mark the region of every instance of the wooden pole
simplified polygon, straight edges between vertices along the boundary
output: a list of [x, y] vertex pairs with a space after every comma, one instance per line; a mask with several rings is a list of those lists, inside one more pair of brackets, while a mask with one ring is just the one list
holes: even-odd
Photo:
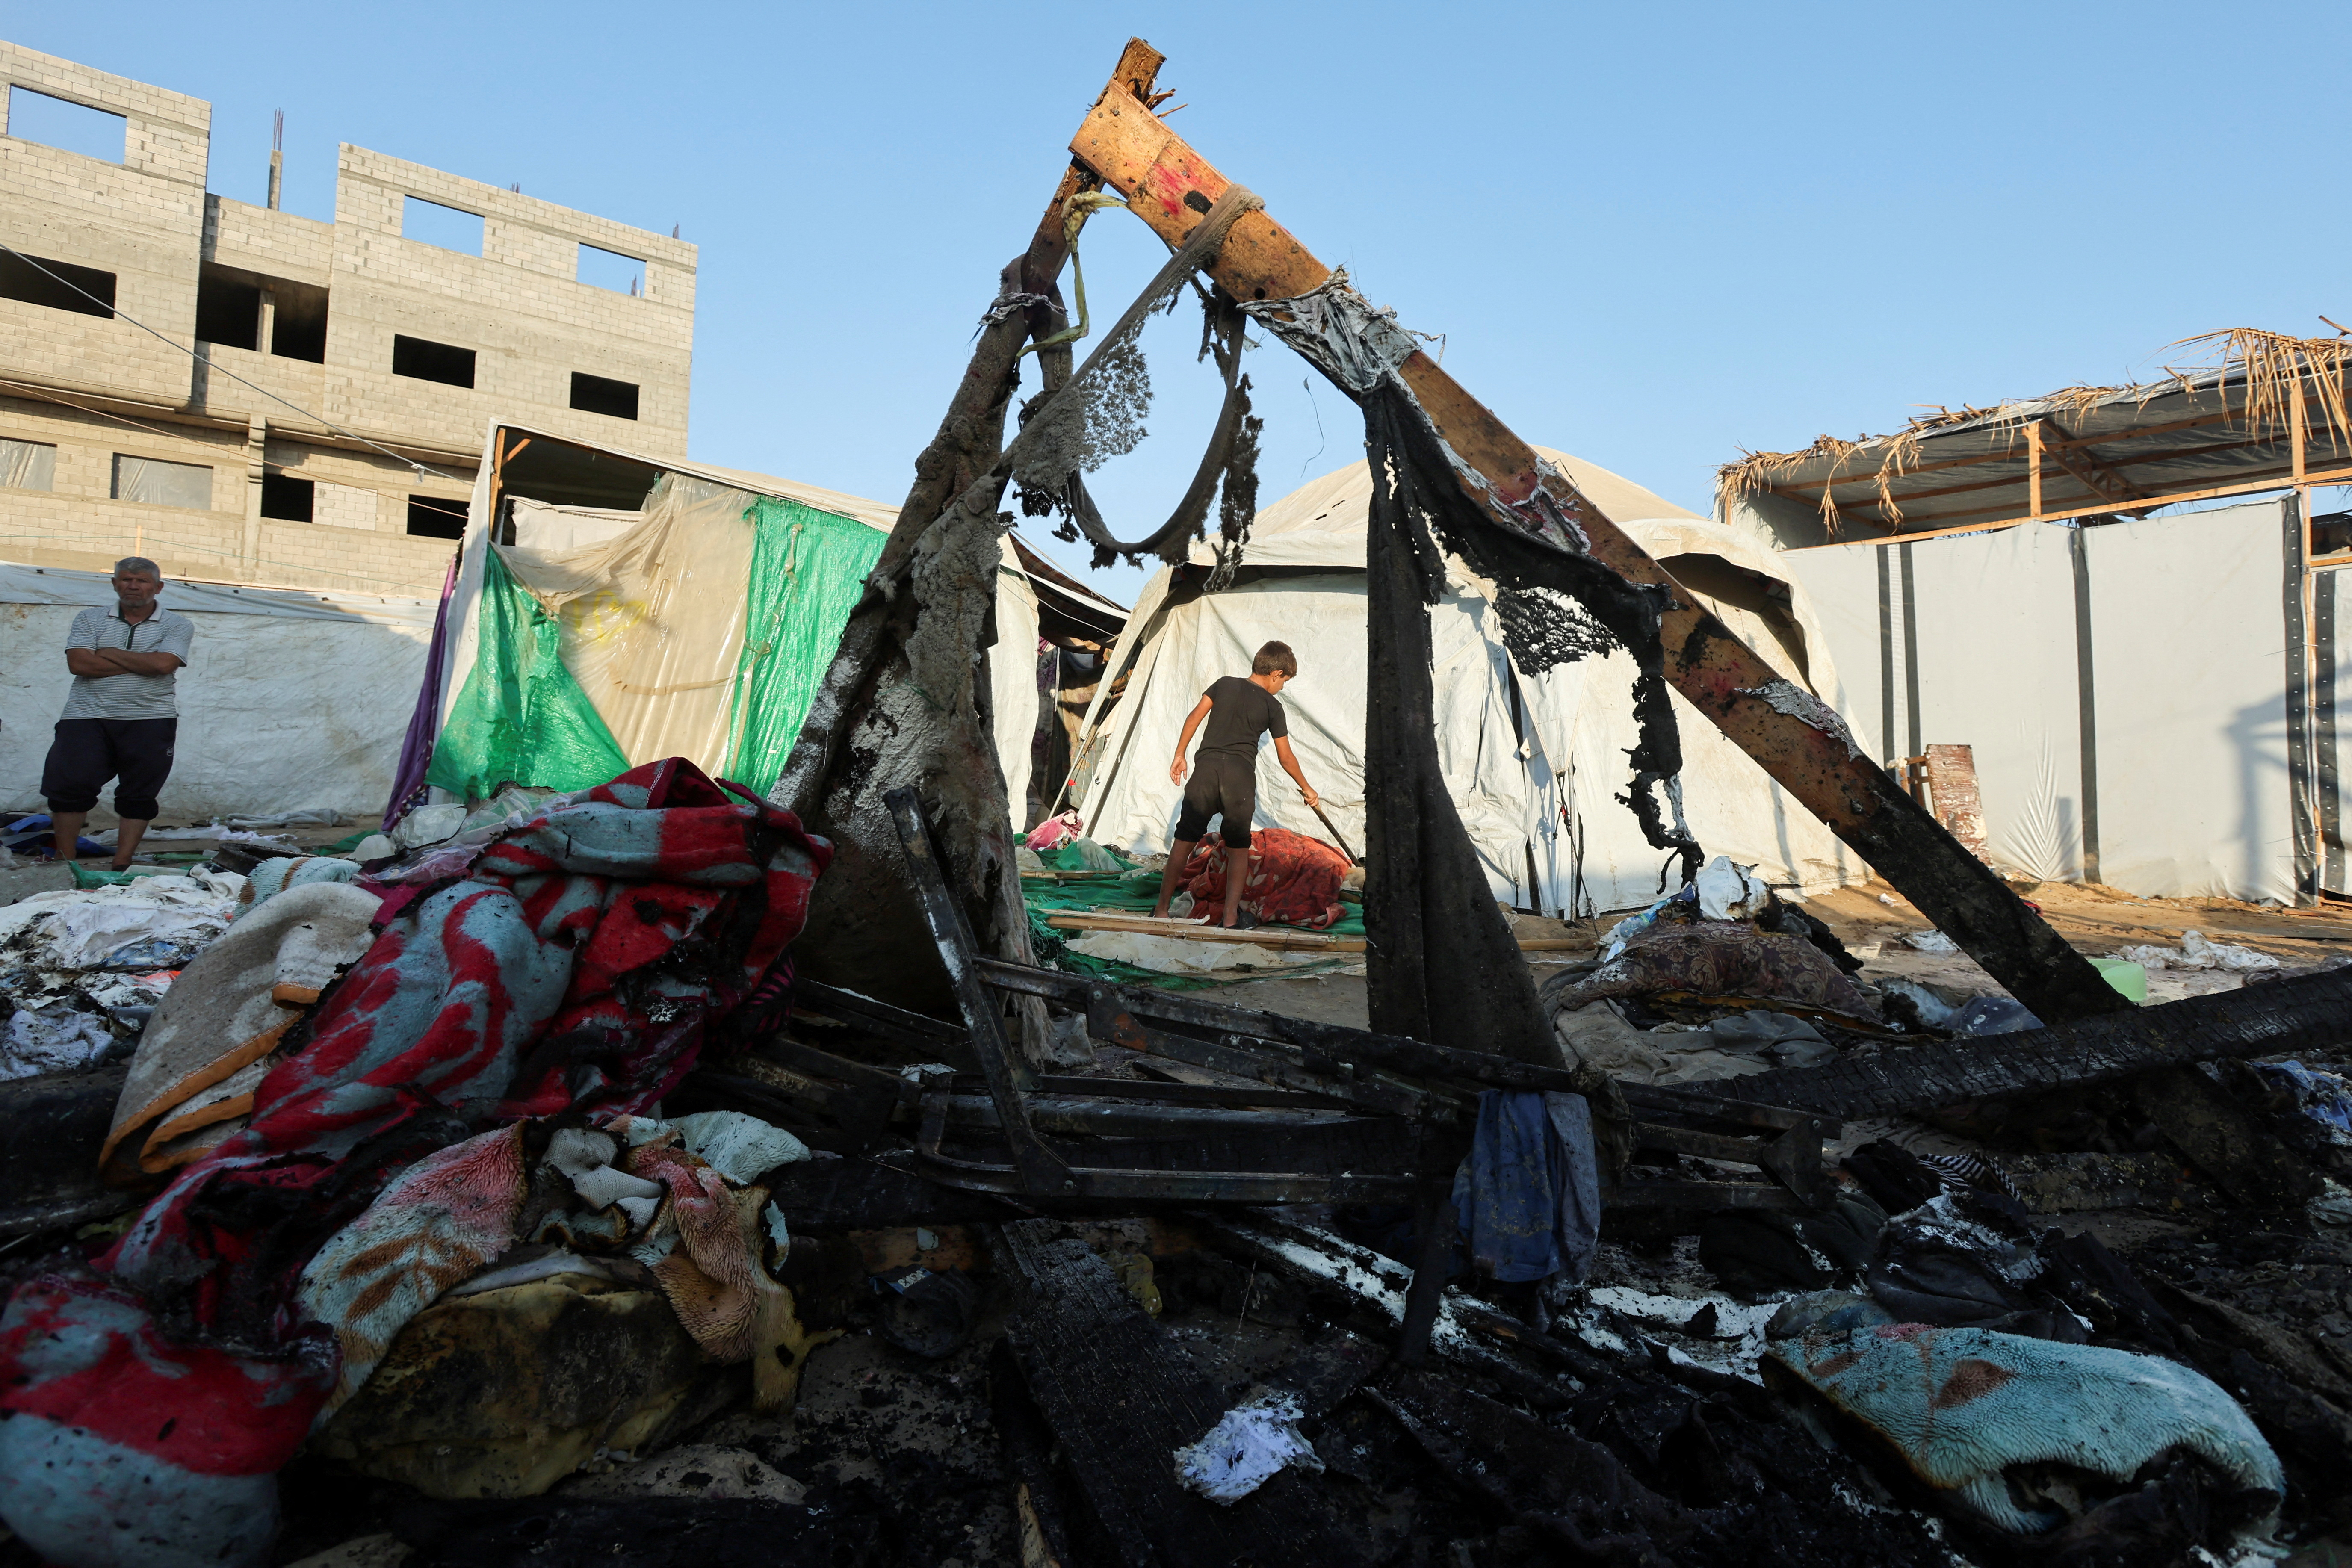
[[2028, 489], [2028, 516], [2038, 520], [2042, 514], [2042, 472], [2043, 452], [2042, 421], [2036, 420], [2028, 423], [2025, 427], [2029, 454]]

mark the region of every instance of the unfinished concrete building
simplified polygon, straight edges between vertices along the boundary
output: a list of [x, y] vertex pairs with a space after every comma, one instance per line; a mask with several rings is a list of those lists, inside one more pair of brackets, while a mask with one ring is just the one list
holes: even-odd
[[686, 455], [696, 268], [694, 245], [348, 144], [340, 145], [333, 223], [278, 211], [276, 155], [268, 205], [255, 206], [207, 192], [211, 106], [203, 100], [0, 42], [0, 557], [36, 565], [102, 570], [125, 552], [153, 556], [170, 576], [402, 595], [438, 591], [492, 416], [663, 458]]

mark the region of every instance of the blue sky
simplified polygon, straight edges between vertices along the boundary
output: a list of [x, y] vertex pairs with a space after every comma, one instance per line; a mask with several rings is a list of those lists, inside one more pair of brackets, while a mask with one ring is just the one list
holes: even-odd
[[[1526, 437], [1580, 454], [1705, 511], [1716, 467], [1739, 453], [1895, 427], [1921, 405], [1976, 403], [2157, 374], [2175, 339], [2238, 324], [2307, 332], [2352, 311], [2347, 218], [2323, 197], [2341, 175], [2336, 123], [2305, 67], [2343, 58], [2352, 11], [2341, 4], [2168, 5], [349, 5], [302, 10], [227, 4], [17, 4], [0, 30], [14, 41], [212, 100], [214, 190], [260, 201], [274, 108], [287, 111], [286, 206], [329, 217], [336, 142], [344, 140], [693, 240], [701, 247], [693, 455], [895, 501], [939, 418], [1001, 264], [1026, 242], [1082, 116], [1131, 32], [1165, 51], [1176, 130], [1410, 327], [1446, 334], [1446, 367]], [[1154, 323], [1155, 437], [1094, 486], [1121, 532], [1150, 532], [1190, 476], [1214, 401], [1190, 311]], [[1269, 345], [1248, 362], [1266, 423], [1262, 499], [1360, 455], [1360, 421], [1284, 350]], [[1165, 254], [1137, 222], [1112, 212], [1087, 230], [1090, 294], [1112, 316]], [[1142, 574], [1120, 570], [1101, 581], [1127, 599]]]

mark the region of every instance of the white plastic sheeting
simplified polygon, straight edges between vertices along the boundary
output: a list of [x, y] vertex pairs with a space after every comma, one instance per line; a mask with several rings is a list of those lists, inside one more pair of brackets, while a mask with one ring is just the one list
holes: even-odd
[[54, 444], [0, 438], [0, 487], [44, 491], [54, 489], [56, 447]]
[[739, 489], [680, 474], [667, 474], [655, 485], [645, 510], [604, 539], [562, 548], [501, 547], [506, 568], [561, 623], [563, 662], [633, 764], [683, 755], [715, 772], [730, 753], [732, 700], [742, 651], [755, 531], [742, 521], [756, 498]]
[[1913, 601], [1916, 612], [1922, 740], [1931, 743], [1969, 743], [1973, 749], [1991, 860], [2040, 879], [2079, 879], [2083, 874], [2084, 805], [2082, 791], [2072, 531], [2051, 524], [1912, 546]]
[[[1168, 771], [1184, 714], [1215, 677], [1246, 672], [1252, 653], [1268, 639], [1291, 644], [1301, 668], [1284, 694], [1295, 753], [1340, 830], [1362, 852], [1364, 709], [1368, 622], [1363, 571], [1370, 479], [1360, 463], [1312, 480], [1256, 516], [1243, 563], [1278, 574], [1170, 605], [1173, 573], [1159, 572], [1146, 586], [1109, 660], [1115, 671], [1134, 656], [1122, 700], [1107, 712], [1101, 693], [1087, 721], [1093, 766], [1081, 812], [1092, 837], [1139, 854], [1167, 848], [1181, 797]], [[1443, 773], [1497, 898], [1517, 906], [1582, 912], [1635, 907], [1654, 899], [1667, 854], [1648, 846], [1629, 809], [1613, 799], [1628, 786], [1634, 665], [1622, 652], [1528, 677], [1504, 649], [1485, 586], [1455, 563], [1447, 596], [1431, 610], [1439, 749]], [[1706, 719], [1675, 697], [1685, 752], [1684, 795], [1690, 824], [1708, 853], [1726, 853], [1775, 884], [1821, 890], [1862, 875], [1861, 863]], [[1789, 574], [1754, 538], [1707, 521], [1593, 464], [1538, 447], [1654, 556], [1700, 556], [1781, 584]], [[1260, 752], [1257, 823], [1328, 837], [1266, 745]], [[1731, 630], [1793, 679], [1801, 676], [1761, 616], [1708, 597]], [[1836, 672], [1802, 588], [1789, 584], [1790, 614], [1814, 679], [1835, 683]], [[1213, 560], [1205, 542], [1192, 552], [1195, 567]]]
[[1033, 764], [1033, 743], [1045, 699], [1036, 679], [1040, 629], [1037, 598], [1026, 576], [1013, 564], [1016, 559], [1008, 544], [1004, 551], [1005, 566], [999, 570], [995, 621], [996, 641], [987, 650], [991, 690], [992, 735], [1005, 779], [1013, 832], [1026, 831], [1026, 801]]
[[211, 510], [215, 470], [209, 466], [116, 454], [113, 458], [112, 498], [125, 502], [197, 510]]
[[[180, 718], [174, 768], [160, 799], [165, 820], [223, 815], [270, 816], [319, 807], [362, 818], [382, 812], [423, 672], [436, 602], [236, 585], [169, 583], [158, 601], [195, 623], [190, 662], [175, 680]], [[79, 609], [114, 602], [110, 580], [102, 574], [0, 563], [0, 801], [11, 811], [45, 809], [38, 784], [52, 730], [71, 687], [62, 649]]]
[[[558, 506], [519, 496], [510, 500], [515, 545], [499, 547], [515, 577], [564, 618], [564, 660], [630, 757], [685, 754], [714, 766], [724, 751], [730, 683], [740, 652], [751, 542], [749, 531], [715, 526], [738, 520], [758, 496], [790, 499], [887, 533], [897, 519], [897, 507], [799, 482], [743, 470], [659, 461], [614, 450], [665, 473], [643, 510]], [[1042, 699], [1035, 674], [1039, 626], [1036, 597], [1007, 542], [999, 575], [995, 644], [988, 649], [993, 736], [1004, 768], [1015, 832], [1020, 831]], [[441, 720], [446, 720], [476, 658], [483, 558], [491, 546], [489, 479], [499, 432], [530, 434], [519, 426], [492, 424], [469, 510], [446, 658]]]
[[[1808, 588], [1843, 680], [1837, 706], [1882, 761], [1909, 748], [1915, 689], [1922, 743], [1968, 743], [1974, 752], [1990, 858], [1999, 868], [2049, 880], [2084, 877], [2086, 829], [2095, 822], [2098, 880], [2138, 895], [2294, 900], [2296, 896], [2285, 668], [2286, 503], [2277, 500], [2091, 527], [2081, 534], [2091, 640], [2096, 801], [2085, 800], [2074, 529], [2047, 523], [1892, 546], [1832, 546], [1790, 552], [1780, 558]], [[1882, 742], [1881, 668], [1893, 668], [1895, 733]], [[1906, 552], [1913, 621], [1906, 626], [1904, 579]], [[1882, 610], [1881, 559], [1888, 570]]]
[[2270, 503], [2093, 528], [2085, 533], [2095, 656], [2101, 880], [2147, 896], [2230, 896], [2292, 901], [2296, 898], [2285, 694], [2283, 505]]

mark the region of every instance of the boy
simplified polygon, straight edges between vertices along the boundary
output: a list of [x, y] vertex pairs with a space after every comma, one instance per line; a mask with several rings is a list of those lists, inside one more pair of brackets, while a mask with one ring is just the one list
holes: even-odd
[[1185, 750], [1205, 718], [1207, 722], [1177, 826], [1153, 917], [1165, 918], [1184, 868], [1212, 815], [1221, 816], [1221, 836], [1229, 854], [1221, 926], [1234, 929], [1242, 923], [1239, 907], [1247, 875], [1252, 818], [1255, 802], [1255, 762], [1259, 735], [1271, 732], [1280, 765], [1297, 784], [1312, 809], [1320, 798], [1305, 779], [1287, 736], [1286, 716], [1277, 695], [1297, 673], [1296, 657], [1287, 644], [1269, 641], [1255, 653], [1249, 678], [1221, 677], [1206, 689], [1184, 722], [1171, 770], [1171, 782], [1186, 783]]

